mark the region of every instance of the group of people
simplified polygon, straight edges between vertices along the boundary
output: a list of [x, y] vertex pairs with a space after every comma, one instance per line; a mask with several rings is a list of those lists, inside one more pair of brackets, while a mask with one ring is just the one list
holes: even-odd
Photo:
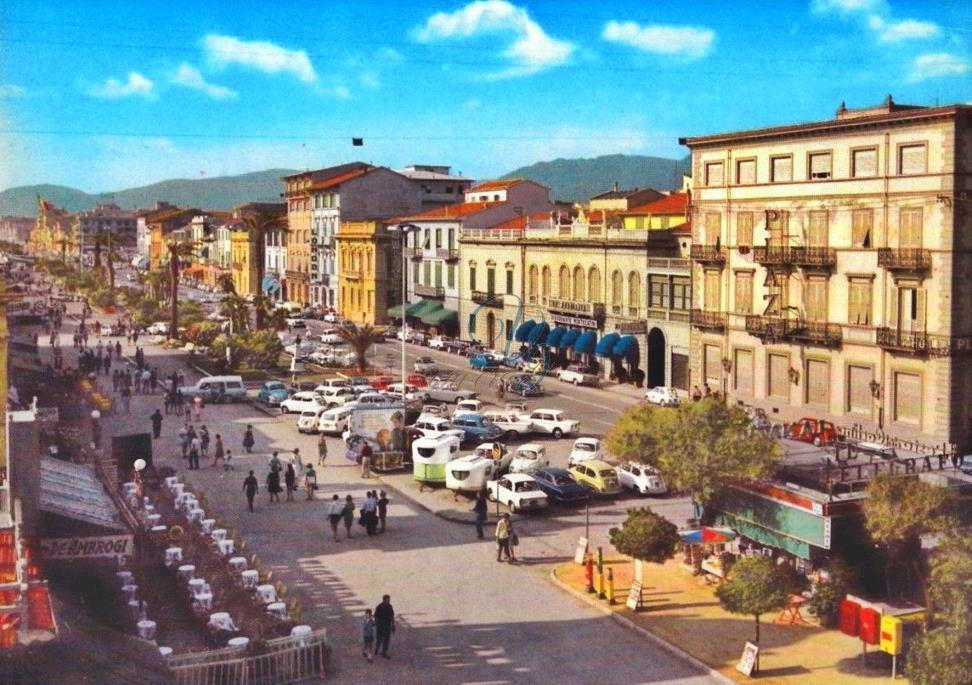
[[[373, 536], [379, 533], [384, 533], [386, 529], [387, 508], [390, 501], [385, 491], [367, 491], [365, 500], [359, 510], [359, 524], [365, 528], [368, 536]], [[343, 522], [347, 538], [351, 538], [356, 508], [352, 495], [348, 494], [343, 501], [338, 494], [334, 494], [327, 510], [327, 514], [334, 541], [339, 543], [339, 526]]]
[[[285, 491], [287, 501], [295, 501], [294, 495], [298, 488], [298, 478], [303, 475], [307, 501], [312, 499], [317, 486], [316, 471], [311, 463], [304, 464], [300, 454], [299, 448], [294, 448], [291, 457], [285, 466], [281, 460], [277, 451], [273, 452], [268, 464], [269, 470], [266, 479], [266, 485], [271, 503], [280, 501], [279, 494]], [[247, 434], [252, 441], [252, 429], [249, 425]], [[243, 443], [246, 444], [246, 436]], [[281, 485], [281, 476], [283, 481]]]

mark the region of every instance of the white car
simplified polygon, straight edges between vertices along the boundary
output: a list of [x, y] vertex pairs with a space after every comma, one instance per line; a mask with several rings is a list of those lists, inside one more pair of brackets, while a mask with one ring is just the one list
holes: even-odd
[[586, 373], [577, 365], [570, 365], [558, 373], [558, 379], [563, 382], [571, 383], [574, 385], [589, 385], [596, 386], [599, 382], [599, 378], [596, 374]]
[[589, 437], [582, 437], [575, 440], [568, 459], [568, 468], [582, 462], [594, 459], [603, 459], [604, 455], [600, 439]]
[[533, 431], [549, 434], [558, 439], [567, 434], [572, 434], [579, 431], [580, 421], [567, 419], [564, 411], [553, 409], [536, 409], [530, 415], [530, 419]]
[[155, 322], [149, 325], [146, 329], [146, 333], [153, 335], [164, 335], [168, 332], [169, 328], [169, 322]]
[[326, 407], [318, 407], [318, 408], [301, 412], [297, 422], [297, 426], [298, 432], [312, 434], [318, 432], [319, 420], [321, 415], [328, 410]]
[[313, 391], [302, 391], [296, 393], [289, 398], [280, 403], [281, 413], [301, 413], [305, 411], [313, 411], [319, 408], [327, 408], [327, 402]]
[[677, 406], [681, 403], [679, 397], [675, 388], [664, 386], [657, 386], [650, 389], [645, 392], [645, 400], [649, 403], [655, 404], [661, 406]]
[[287, 318], [286, 321], [288, 328], [296, 329], [303, 328], [307, 328], [307, 324], [304, 318]]
[[401, 399], [400, 395], [397, 397], [383, 393], [373, 392], [370, 392], [360, 395], [356, 399], [356, 406], [364, 408], [390, 406], [398, 404], [400, 407]]
[[335, 313], [331, 312], [324, 315], [323, 320], [328, 323], [338, 323], [340, 320], [339, 316]]
[[511, 512], [540, 509], [547, 506], [547, 495], [540, 488], [531, 475], [520, 473], [506, 475], [496, 480], [487, 482], [487, 492], [489, 499], [499, 502], [508, 506]]
[[317, 430], [322, 433], [331, 434], [341, 434], [348, 427], [351, 408], [345, 406], [328, 409], [321, 413], [318, 421]]
[[[411, 384], [405, 383], [405, 396], [406, 400], [418, 400], [425, 402], [429, 400], [429, 394], [424, 388], [420, 388]], [[400, 383], [392, 383], [388, 385], [385, 391], [387, 394], [395, 396], [400, 400], [402, 391], [402, 384]]]
[[549, 460], [543, 446], [535, 443], [528, 443], [518, 447], [510, 464], [510, 473], [525, 473], [532, 474], [549, 465]]
[[480, 457], [493, 460], [496, 466], [495, 473], [502, 473], [508, 469], [514, 456], [507, 446], [499, 442], [486, 442], [478, 445], [474, 450], [474, 454]]
[[318, 394], [324, 400], [327, 407], [343, 406], [349, 402], [353, 401], [358, 397], [350, 387], [324, 387], [321, 389], [315, 388], [314, 392]]
[[345, 344], [345, 340], [341, 336], [341, 335], [335, 332], [329, 332], [321, 335], [321, 342], [328, 345], [341, 345]]
[[463, 430], [454, 428], [449, 420], [440, 416], [432, 416], [423, 414], [419, 416], [415, 423], [411, 427], [422, 434], [422, 437], [430, 438], [434, 438], [441, 435], [452, 435], [457, 437], [462, 441], [465, 437], [465, 433]]
[[618, 474], [621, 485], [643, 495], [660, 495], [667, 493], [667, 488], [657, 471], [649, 465], [626, 462], [618, 466]]
[[533, 431], [532, 423], [529, 416], [510, 410], [488, 410], [483, 413], [487, 420], [498, 426], [505, 431], [503, 439], [508, 441], [517, 439], [522, 435], [528, 434]]
[[477, 399], [465, 399], [457, 402], [456, 407], [453, 413], [453, 418], [467, 414], [481, 414], [485, 403]]
[[442, 336], [433, 336], [428, 342], [429, 349], [445, 350], [446, 348], [447, 339]]
[[413, 365], [413, 370], [417, 373], [428, 374], [435, 373], [438, 369], [437, 363], [430, 357], [418, 357]]

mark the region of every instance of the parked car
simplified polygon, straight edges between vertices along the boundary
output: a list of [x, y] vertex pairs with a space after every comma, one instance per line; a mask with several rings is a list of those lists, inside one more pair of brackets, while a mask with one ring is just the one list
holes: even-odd
[[319, 386], [314, 390], [323, 400], [328, 408], [332, 408], [336, 406], [342, 406], [348, 403], [356, 400], [358, 396], [350, 386]]
[[475, 399], [465, 399], [457, 402], [453, 414], [453, 418], [467, 414], [479, 414], [483, 412], [484, 404], [481, 400]]
[[571, 473], [564, 469], [551, 467], [547, 467], [533, 474], [538, 486], [547, 494], [549, 498], [561, 503], [578, 503], [586, 501], [593, 495], [593, 489], [577, 482]]
[[661, 406], [677, 406], [681, 403], [679, 397], [675, 388], [664, 386], [657, 386], [650, 389], [645, 392], [645, 400], [649, 403]]
[[376, 376], [369, 379], [370, 386], [376, 390], [386, 390], [391, 383], [395, 382], [395, 380], [392, 376]]
[[414, 371], [421, 374], [426, 374], [435, 373], [438, 367], [437, 363], [430, 357], [420, 357], [414, 362], [413, 367]]
[[328, 332], [321, 335], [321, 342], [325, 344], [332, 345], [341, 345], [345, 344], [345, 340], [341, 336], [341, 335], [335, 332]]
[[499, 502], [508, 506], [511, 512], [530, 510], [537, 510], [547, 506], [547, 496], [534, 479], [528, 474], [517, 473], [505, 475], [497, 480], [489, 481], [486, 486], [489, 499]]
[[604, 455], [600, 439], [591, 437], [576, 438], [568, 459], [568, 465], [570, 466], [594, 459], [602, 459]]
[[351, 407], [346, 405], [339, 407], [334, 407], [326, 410], [320, 414], [317, 427], [318, 431], [327, 434], [332, 434], [339, 435], [348, 427]]
[[327, 411], [327, 407], [321, 406], [315, 409], [302, 411], [298, 418], [297, 425], [298, 432], [311, 434], [319, 432], [319, 421], [321, 415]]
[[527, 443], [517, 448], [510, 465], [510, 471], [514, 473], [528, 473], [532, 474], [550, 465], [544, 446], [534, 443]]
[[327, 388], [350, 387], [352, 383], [350, 379], [338, 377], [331, 377], [325, 379], [313, 389], [320, 392]]
[[[418, 387], [410, 383], [405, 383], [405, 396], [406, 400], [417, 400], [425, 403], [429, 398], [429, 394], [424, 388]], [[393, 383], [388, 385], [384, 392], [391, 395], [396, 396], [400, 401], [402, 389], [402, 383]]]
[[286, 384], [280, 381], [268, 381], [263, 383], [257, 396], [258, 400], [272, 406], [276, 406], [289, 397], [290, 392]]
[[306, 320], [302, 318], [293, 317], [291, 318], [287, 318], [286, 321], [288, 328], [293, 329], [303, 329], [307, 328]]
[[446, 343], [446, 350], [455, 353], [465, 356], [474, 356], [482, 351], [482, 347], [466, 341], [458, 340], [451, 340]]
[[590, 486], [599, 495], [614, 495], [621, 492], [621, 487], [617, 472], [614, 467], [607, 463], [599, 460], [591, 460], [571, 466], [568, 470], [579, 483]]
[[246, 389], [240, 376], [235, 375], [231, 376], [209, 376], [201, 378], [194, 386], [181, 386], [180, 391], [184, 397], [191, 398], [198, 396], [208, 403], [216, 403], [226, 401], [241, 401], [246, 399]]
[[453, 419], [452, 424], [453, 428], [463, 431], [465, 436], [464, 441], [470, 441], [481, 442], [498, 440], [502, 435], [503, 431], [497, 426], [487, 421], [483, 415], [479, 414], [465, 414]]
[[481, 354], [470, 358], [470, 367], [482, 371], [488, 371], [498, 369], [501, 363], [494, 357], [485, 354]]
[[649, 465], [626, 462], [620, 465], [617, 470], [619, 480], [622, 486], [644, 495], [659, 495], [667, 493], [667, 488], [657, 471]]
[[523, 371], [524, 373], [536, 375], [542, 373], [546, 366], [546, 361], [542, 358], [538, 358], [524, 359], [516, 358], [513, 362], [512, 366]]
[[506, 388], [508, 392], [519, 395], [522, 397], [535, 397], [542, 396], [544, 393], [540, 380], [537, 376], [530, 374], [515, 374], [506, 380]]
[[445, 350], [449, 340], [442, 336], [435, 336], [428, 340], [428, 345], [430, 349]]
[[335, 312], [330, 312], [323, 315], [323, 320], [328, 323], [340, 323], [340, 318]]
[[410, 385], [421, 388], [428, 386], [428, 378], [422, 373], [417, 372], [409, 374], [406, 378], [406, 382]]
[[831, 421], [805, 417], [787, 427], [784, 436], [794, 440], [810, 443], [816, 446], [829, 445], [838, 440], [840, 436], [836, 427]]
[[301, 413], [305, 411], [311, 411], [320, 408], [327, 409], [327, 402], [318, 394], [314, 391], [300, 391], [280, 403], [281, 413]]
[[579, 431], [580, 421], [567, 419], [564, 411], [553, 409], [537, 409], [532, 412], [530, 416], [531, 423], [534, 431], [549, 434], [558, 439], [567, 434], [572, 434]]
[[515, 411], [501, 410], [490, 410], [483, 412], [485, 417], [504, 431], [503, 435], [503, 439], [507, 441], [515, 440], [521, 436], [532, 432], [532, 423], [528, 415], [524, 415]]
[[580, 365], [570, 365], [558, 373], [558, 379], [563, 382], [571, 383], [574, 385], [588, 385], [597, 386], [599, 383], [599, 378], [596, 374], [590, 373], [586, 373]]
[[166, 335], [169, 329], [169, 322], [154, 322], [145, 329], [148, 334], [153, 335]]
[[401, 405], [401, 395], [395, 396], [389, 394], [376, 392], [370, 392], [356, 397], [357, 407], [379, 407], [395, 405]]
[[452, 424], [446, 417], [436, 416], [422, 414], [410, 428], [414, 430], [426, 438], [434, 438], [441, 435], [452, 435], [457, 437], [461, 440], [465, 438], [465, 431], [454, 428]]
[[436, 401], [454, 403], [464, 399], [472, 399], [478, 397], [475, 391], [461, 388], [456, 382], [448, 380], [439, 380], [433, 379], [425, 389], [428, 394], [430, 399]]

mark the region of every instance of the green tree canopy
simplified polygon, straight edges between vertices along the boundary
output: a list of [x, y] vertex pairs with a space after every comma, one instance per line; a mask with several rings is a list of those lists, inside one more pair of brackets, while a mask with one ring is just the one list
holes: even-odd
[[259, 330], [248, 334], [245, 339], [245, 353], [248, 364], [253, 368], [265, 369], [277, 366], [283, 349], [283, 344], [275, 332], [271, 330]]
[[955, 527], [955, 496], [949, 488], [927, 483], [914, 477], [879, 474], [871, 482], [867, 491], [868, 496], [862, 506], [866, 519], [867, 529], [874, 541], [888, 545], [911, 542], [926, 533], [947, 532]]
[[755, 622], [755, 642], [759, 645], [760, 635], [760, 615], [767, 612], [779, 610], [787, 605], [793, 590], [790, 576], [771, 559], [764, 557], [743, 557], [732, 566], [728, 580], [716, 588], [716, 595], [722, 607], [731, 613], [754, 616]]
[[770, 438], [752, 429], [750, 418], [740, 407], [727, 405], [715, 398], [706, 398], [701, 401], [683, 404], [677, 408], [663, 408], [641, 405], [629, 408], [609, 431], [606, 437], [607, 450], [620, 458], [650, 464], [656, 468], [670, 487], [691, 492], [695, 500], [706, 504], [719, 488], [732, 479], [757, 480], [769, 477], [773, 474], [781, 458], [779, 446]]
[[623, 523], [621, 528], [611, 528], [609, 532], [611, 544], [620, 552], [638, 560], [656, 563], [662, 563], [673, 556], [679, 543], [676, 526], [663, 517], [655, 513], [648, 507], [632, 508], [628, 510], [628, 517]]
[[358, 369], [362, 371], [366, 370], [367, 366], [366, 354], [371, 347], [382, 337], [377, 329], [367, 323], [360, 326], [353, 323], [347, 323], [337, 329], [337, 333], [347, 342], [356, 356]]

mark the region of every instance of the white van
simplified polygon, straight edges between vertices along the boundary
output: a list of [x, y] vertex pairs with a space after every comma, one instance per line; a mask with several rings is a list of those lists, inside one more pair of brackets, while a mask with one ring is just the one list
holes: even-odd
[[342, 406], [329, 409], [325, 411], [320, 415], [317, 426], [319, 432], [327, 434], [341, 434], [348, 426], [351, 409], [350, 407]]
[[192, 398], [199, 395], [205, 402], [214, 403], [225, 401], [241, 401], [246, 399], [247, 394], [241, 375], [233, 376], [209, 376], [202, 378], [193, 386], [182, 386], [180, 390], [184, 398]]

